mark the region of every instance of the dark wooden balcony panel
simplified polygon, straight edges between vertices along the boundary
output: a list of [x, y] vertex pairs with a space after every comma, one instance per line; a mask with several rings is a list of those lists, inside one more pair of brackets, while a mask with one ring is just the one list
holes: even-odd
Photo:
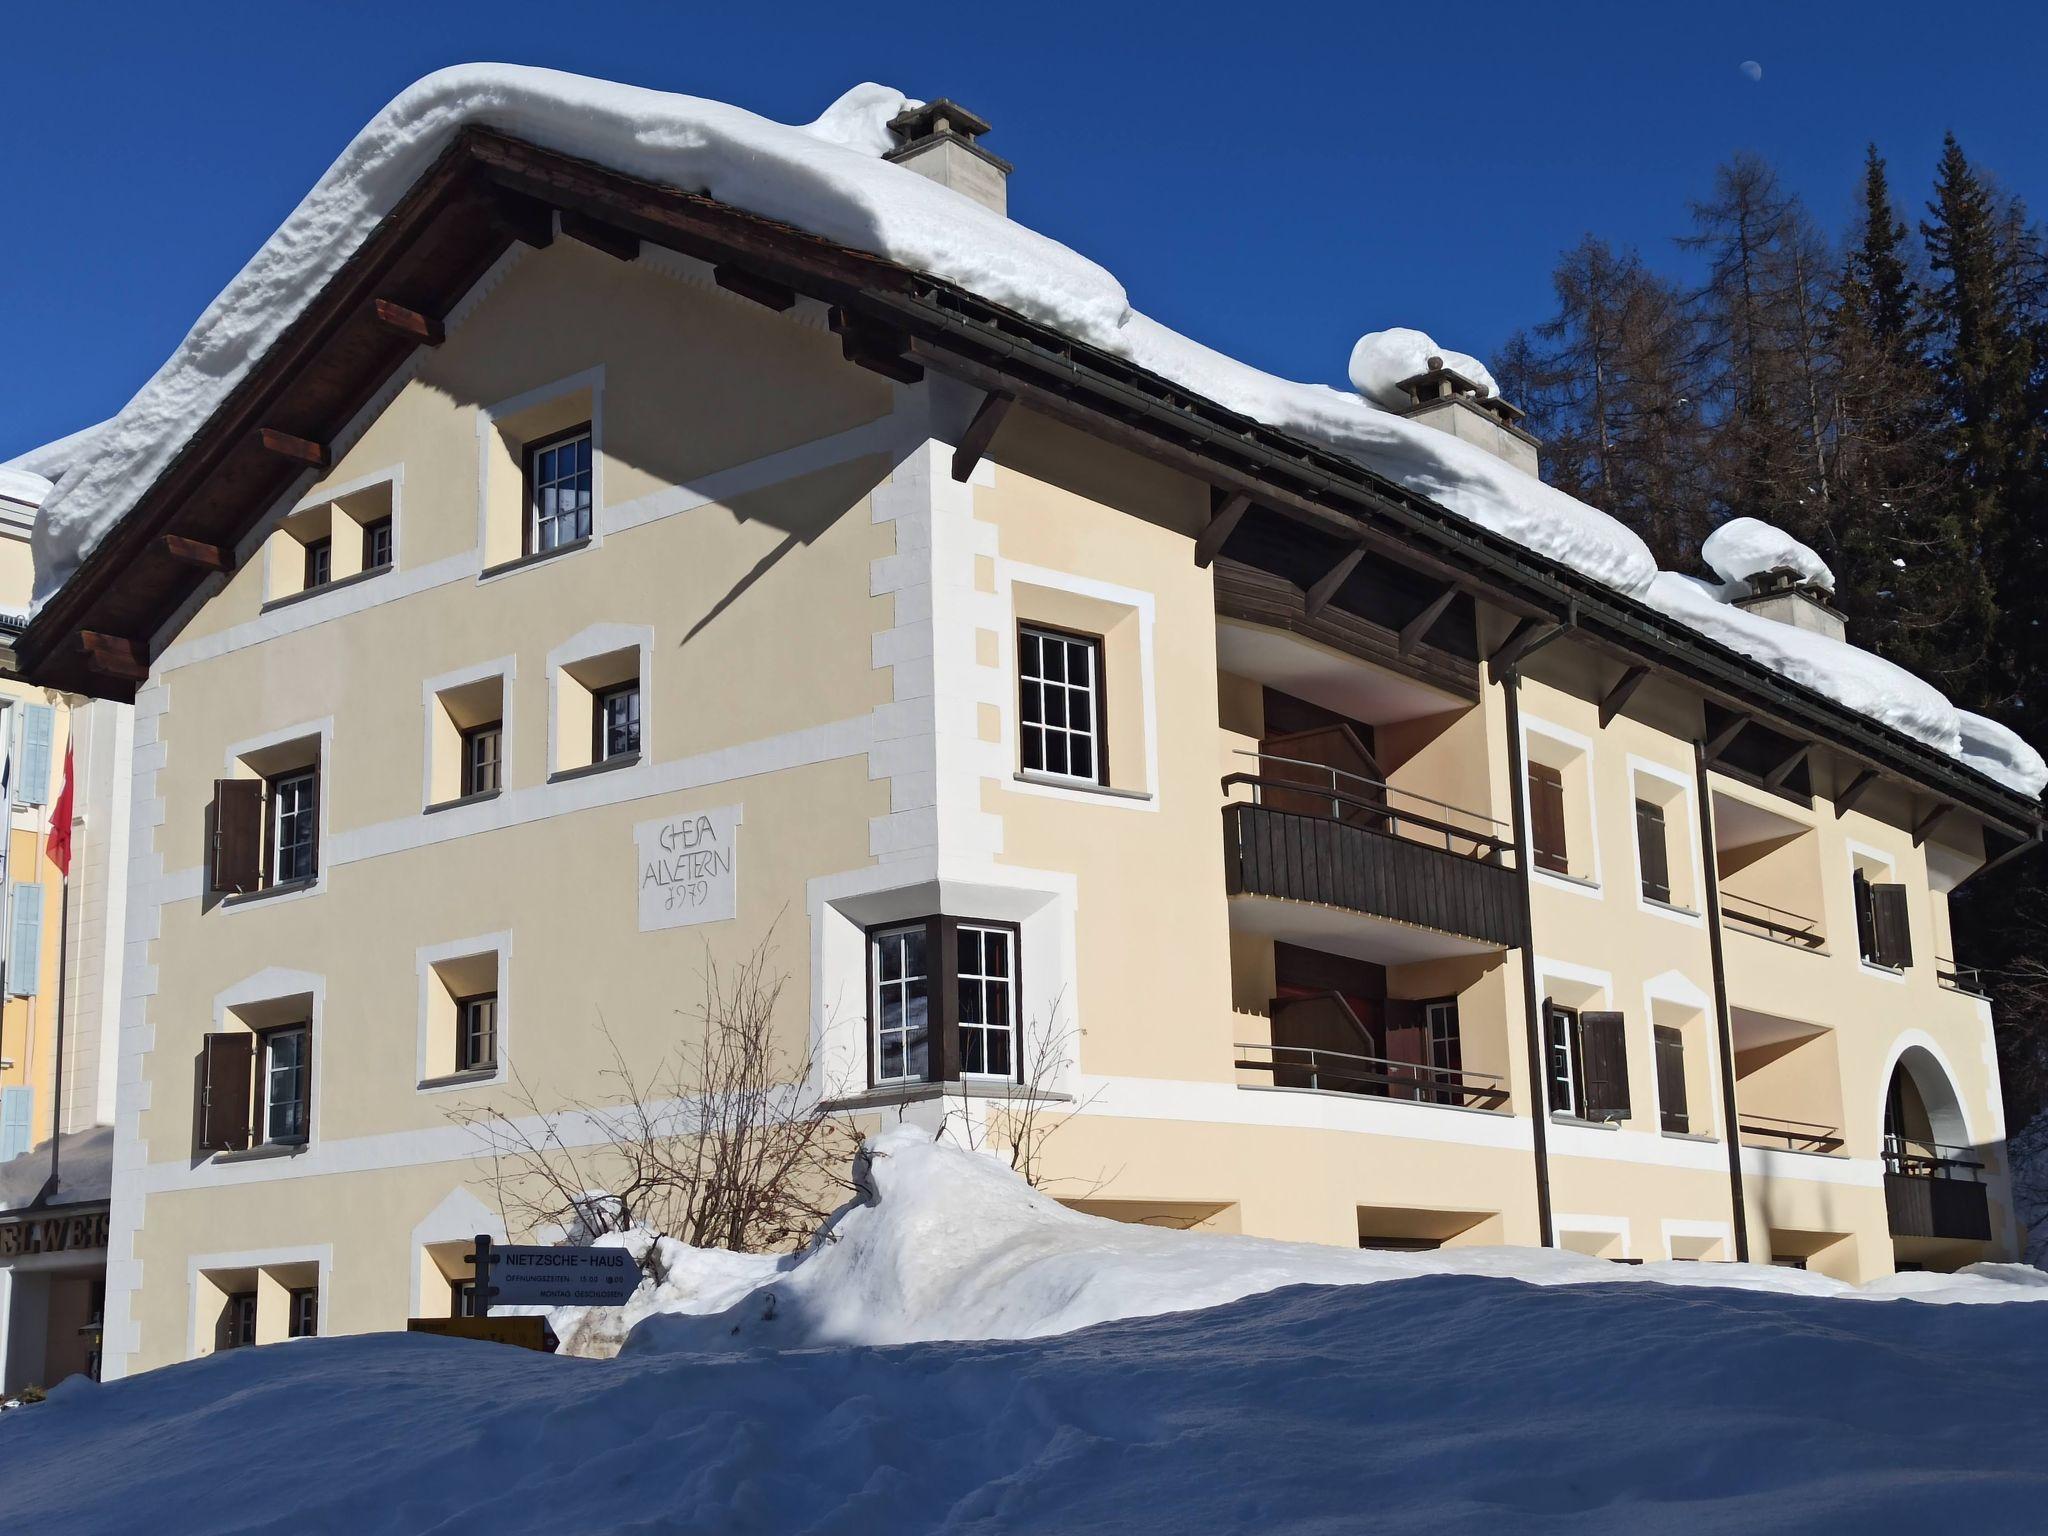
[[1336, 906], [1509, 948], [1524, 941], [1517, 873], [1501, 864], [1318, 816], [1296, 814], [1239, 802], [1224, 807], [1228, 891]]
[[1886, 1173], [1885, 1188], [1890, 1231], [1893, 1236], [1959, 1240], [1987, 1241], [1992, 1237], [1986, 1186], [1973, 1180], [1920, 1174]]

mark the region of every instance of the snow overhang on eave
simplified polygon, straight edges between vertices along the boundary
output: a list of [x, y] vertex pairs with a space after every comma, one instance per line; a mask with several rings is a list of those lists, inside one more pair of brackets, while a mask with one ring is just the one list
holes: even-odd
[[902, 379], [930, 368], [987, 391], [998, 392], [1174, 467], [1332, 537], [1469, 591], [1517, 616], [1563, 626], [1625, 667], [1644, 665], [1682, 677], [1712, 700], [1972, 811], [2010, 837], [2032, 842], [2042, 835], [2042, 807], [1929, 747], [1855, 712], [1348, 459], [1226, 409], [1154, 374], [939, 280], [697, 194], [662, 186], [486, 129], [465, 129], [32, 621], [15, 650], [26, 676], [69, 692], [129, 700], [172, 621], [203, 584], [228, 571], [242, 539], [297, 482], [329, 461], [334, 438], [419, 346], [438, 342], [441, 319], [512, 243], [547, 244], [559, 212], [564, 234], [619, 255], [645, 240], [709, 262], [732, 291], [779, 308], [795, 293], [831, 304], [847, 358]]

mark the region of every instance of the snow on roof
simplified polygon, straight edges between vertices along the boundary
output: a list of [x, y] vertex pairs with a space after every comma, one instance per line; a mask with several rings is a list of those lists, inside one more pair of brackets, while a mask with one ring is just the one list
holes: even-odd
[[1983, 716], [1959, 710], [1959, 746], [1957, 754], [1969, 767], [2033, 796], [2048, 788], [2048, 764], [2039, 752], [2009, 728]]
[[[881, 156], [893, 144], [885, 124], [912, 102], [887, 86], [858, 85], [809, 126], [783, 125], [726, 104], [535, 68], [484, 64], [443, 69], [408, 88], [358, 134], [273, 235], [205, 311], [172, 356], [92, 442], [92, 456], [66, 468], [34, 533], [38, 607], [73, 573], [463, 127], [479, 124], [768, 217], [957, 284], [991, 301], [1159, 374], [1223, 407], [1329, 447], [1494, 532], [1632, 598], [1670, 589], [1642, 540], [1618, 522], [1450, 434], [1394, 416], [1363, 394], [1280, 379], [1218, 353], [1136, 312], [1115, 276], [1069, 248]], [[1953, 754], [1961, 736], [1955, 713], [1925, 686], [1871, 658], [1842, 670], [1799, 663], [1790, 674], [1838, 702]], [[1430, 340], [1422, 332], [1385, 331], [1363, 340], [1355, 380], [1379, 398]], [[1748, 629], [1683, 596], [1667, 611], [1720, 637]], [[1804, 652], [1796, 642], [1754, 636], [1744, 650], [1770, 667]], [[1449, 364], [1491, 383], [1474, 358], [1438, 350]]]
[[39, 507], [51, 492], [53, 485], [51, 480], [35, 472], [8, 464], [0, 464], [0, 498], [19, 503], [31, 508]]
[[[50, 1205], [75, 1204], [110, 1198], [113, 1127], [102, 1126], [63, 1134], [60, 1145], [60, 1185]], [[30, 1204], [46, 1183], [49, 1170], [50, 1144], [46, 1141], [0, 1165], [0, 1210], [20, 1209]]]
[[1398, 385], [1430, 370], [1430, 359], [1437, 358], [1450, 369], [1483, 388], [1489, 394], [1498, 394], [1498, 385], [1485, 365], [1470, 355], [1440, 346], [1425, 331], [1396, 327], [1363, 335], [1355, 344], [1349, 360], [1348, 377], [1359, 394], [1388, 410], [1399, 410], [1412, 403]]
[[1704, 563], [1726, 582], [1744, 586], [1750, 579], [1782, 572], [1792, 572], [1800, 582], [1832, 594], [1835, 584], [1832, 571], [1813, 549], [1769, 523], [1750, 517], [1737, 517], [1719, 526], [1703, 543], [1701, 553]]

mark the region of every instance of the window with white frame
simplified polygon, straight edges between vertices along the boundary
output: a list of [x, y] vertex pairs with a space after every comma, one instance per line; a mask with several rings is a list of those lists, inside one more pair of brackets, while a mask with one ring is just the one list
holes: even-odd
[[877, 1083], [927, 1080], [929, 1076], [929, 997], [926, 924], [881, 930], [872, 938], [874, 1063], [873, 1076]]
[[461, 1072], [480, 1072], [494, 1070], [497, 1058], [497, 995], [493, 992], [460, 999], [457, 1004], [456, 1071]]
[[1019, 629], [1019, 720], [1021, 767], [1026, 773], [1093, 783], [1107, 783], [1102, 731], [1101, 640], [1028, 625]]
[[303, 1025], [266, 1031], [262, 1037], [262, 1107], [259, 1121], [262, 1142], [289, 1145], [306, 1140], [309, 1102], [307, 1093], [309, 1029]]
[[1007, 923], [936, 917], [876, 928], [869, 933], [871, 1068], [874, 1084], [988, 1079], [1016, 1080], [1021, 1072], [1018, 1014], [1018, 929]]
[[592, 522], [591, 426], [587, 423], [526, 446], [527, 537], [526, 553], [543, 553], [590, 538]]
[[1013, 1074], [1015, 1057], [1014, 934], [1009, 928], [961, 923], [957, 925], [957, 970], [960, 1055], [961, 1075], [1009, 1078]]
[[309, 882], [316, 874], [317, 824], [317, 769], [304, 769], [281, 774], [269, 781], [270, 822], [267, 867], [270, 875], [266, 883], [273, 886]]

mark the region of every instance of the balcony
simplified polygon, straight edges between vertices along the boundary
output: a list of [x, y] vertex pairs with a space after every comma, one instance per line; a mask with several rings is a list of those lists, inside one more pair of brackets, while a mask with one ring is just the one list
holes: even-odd
[[1362, 1094], [1411, 1102], [1493, 1110], [1505, 1109], [1509, 1098], [1504, 1080], [1496, 1075], [1308, 1047], [1238, 1041], [1236, 1067], [1241, 1071], [1264, 1075], [1270, 1086], [1312, 1091]]
[[1722, 919], [1727, 927], [1799, 949], [1819, 950], [1824, 942], [1819, 923], [1816, 919], [1725, 890], [1720, 893]]
[[1381, 963], [1399, 963], [1520, 946], [1526, 936], [1510, 831], [1494, 819], [1317, 762], [1249, 753], [1257, 768], [1223, 778], [1224, 792], [1246, 795], [1223, 806], [1227, 889], [1235, 905], [1283, 903], [1347, 912], [1371, 919], [1372, 938], [1361, 948], [1365, 930], [1353, 921], [1347, 934], [1303, 912], [1233, 915], [1236, 926], [1348, 952]]
[[1739, 1114], [1739, 1131], [1744, 1145], [1780, 1150], [1828, 1155], [1839, 1153], [1844, 1143], [1838, 1127], [1817, 1122], [1790, 1119], [1744, 1111]]
[[1894, 1237], [1962, 1241], [1990, 1241], [1991, 1231], [1987, 1191], [1980, 1178], [1985, 1164], [1967, 1155], [1970, 1149], [1887, 1134], [1885, 1141], [1885, 1190], [1890, 1232]]

